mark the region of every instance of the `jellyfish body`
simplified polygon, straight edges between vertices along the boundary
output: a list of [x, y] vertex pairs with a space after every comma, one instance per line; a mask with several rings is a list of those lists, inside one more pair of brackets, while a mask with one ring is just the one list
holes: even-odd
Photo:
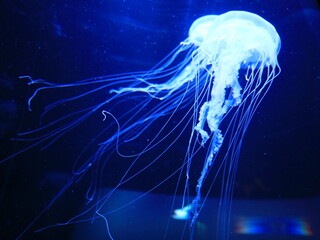
[[[160, 86], [152, 86], [152, 95], [156, 88], [159, 92], [164, 89], [170, 92], [182, 86], [187, 82], [197, 79], [200, 70], [204, 70], [205, 74], [205, 79], [210, 81], [209, 86], [211, 87], [209, 99], [203, 103], [200, 109], [198, 122], [194, 128], [200, 135], [202, 140], [201, 145], [205, 145], [212, 135], [208, 152], [197, 186], [197, 195], [193, 201], [193, 204], [197, 204], [201, 198], [201, 187], [206, 176], [213, 161], [214, 156], [219, 150], [223, 142], [224, 137], [222, 132], [219, 128], [221, 122], [228, 111], [232, 108], [241, 104], [243, 97], [242, 88], [239, 82], [239, 69], [247, 69], [245, 76], [247, 82], [246, 91], [247, 97], [251, 96], [254, 102], [258, 101], [261, 90], [265, 88], [275, 77], [279, 72], [277, 57], [281, 44], [280, 38], [274, 27], [268, 22], [259, 16], [255, 14], [243, 11], [231, 11], [221, 15], [207, 15], [196, 20], [192, 25], [189, 31], [189, 37], [183, 44], [196, 46], [191, 55], [192, 60], [189, 65], [185, 67], [181, 74], [174, 78], [170, 84], [166, 83]], [[150, 92], [149, 87], [145, 88], [125, 88], [120, 91], [143, 91]], [[263, 81], [262, 76], [264, 67], [268, 69], [267, 78]], [[196, 211], [193, 220], [191, 224], [193, 224], [198, 214]], [[253, 89], [249, 90], [252, 84], [257, 84]], [[209, 132], [205, 130], [206, 123], [209, 129]], [[252, 103], [249, 107], [257, 107]], [[228, 89], [230, 94], [226, 95]]]
[[[67, 89], [77, 87], [97, 86], [80, 94], [56, 101], [48, 105], [44, 114], [53, 111], [61, 105], [77, 102], [81, 98], [93, 95], [100, 91], [110, 90], [105, 100], [71, 113], [58, 117], [39, 129], [20, 134], [21, 138], [36, 141], [29, 148], [47, 142], [47, 146], [75, 128], [96, 112], [104, 114], [103, 121], [110, 117], [110, 124], [100, 133], [99, 137], [113, 129], [114, 133], [110, 135], [103, 141], [99, 142], [97, 151], [73, 170], [74, 176], [57, 196], [61, 195], [72, 183], [76, 182], [93, 169], [94, 174], [100, 174], [111, 155], [116, 153], [122, 157], [129, 157], [134, 160], [110, 193], [102, 197], [96, 195], [97, 182], [93, 180], [87, 192], [87, 199], [91, 201], [97, 198], [89, 209], [96, 209], [94, 218], [101, 217], [105, 220], [109, 213], [102, 210], [114, 192], [123, 184], [129, 181], [160, 159], [162, 154], [152, 159], [148, 165], [130, 175], [128, 174], [138, 159], [164, 142], [174, 132], [189, 131], [190, 136], [184, 161], [180, 169], [174, 170], [172, 174], [176, 174], [182, 169], [186, 169], [185, 195], [189, 186], [191, 165], [197, 154], [203, 148], [207, 149], [206, 157], [196, 185], [196, 194], [191, 202], [183, 202], [180, 209], [185, 209], [188, 205], [188, 218], [192, 227], [200, 214], [203, 198], [201, 192], [203, 184], [211, 167], [217, 161], [216, 176], [222, 169], [225, 177], [221, 200], [219, 219], [221, 226], [217, 239], [226, 239], [228, 234], [228, 219], [237, 164], [243, 136], [254, 113], [270, 86], [273, 80], [280, 72], [277, 57], [280, 47], [280, 38], [273, 26], [258, 15], [243, 11], [231, 11], [224, 14], [203, 16], [194, 22], [189, 31], [189, 37], [185, 40], [170, 54], [150, 71], [124, 74], [96, 78], [65, 85], [48, 83], [42, 80], [31, 80], [29, 84], [47, 84], [38, 88], [29, 100], [29, 106], [38, 94], [59, 88]], [[121, 145], [136, 140], [150, 128], [158, 123], [158, 119], [167, 115], [167, 120], [145, 147], [137, 153], [128, 155], [121, 153]], [[111, 105], [114, 110], [120, 103], [129, 99], [132, 94], [139, 97], [140, 102], [120, 116], [116, 116], [106, 107]], [[164, 149], [164, 153], [182, 136], [179, 132]], [[218, 153], [228, 132], [229, 136], [224, 154]], [[169, 124], [173, 117], [179, 117], [176, 126], [168, 130]], [[231, 117], [224, 130], [219, 127], [228, 114]], [[87, 212], [85, 212], [71, 219], [68, 223], [75, 222]], [[184, 60], [176, 64], [177, 58], [185, 54]], [[169, 132], [160, 137], [165, 129]], [[221, 156], [221, 160], [217, 160], [217, 155]], [[182, 109], [185, 114], [179, 115]]]
[[[202, 144], [205, 144], [209, 138], [209, 134], [203, 129], [206, 122], [213, 137], [209, 147], [209, 152], [199, 179], [197, 187], [197, 195], [193, 202], [196, 203], [201, 199], [201, 189], [204, 180], [209, 168], [212, 164], [214, 155], [219, 151], [223, 141], [223, 136], [219, 126], [225, 114], [233, 107], [240, 105], [243, 97], [242, 88], [239, 82], [239, 70], [243, 68], [253, 72], [257, 71], [257, 76], [245, 76], [249, 86], [252, 82], [257, 81], [254, 92], [258, 90], [260, 83], [264, 89], [275, 76], [278, 66], [277, 56], [280, 49], [280, 38], [274, 27], [267, 21], [255, 14], [241, 11], [233, 11], [217, 16], [206, 16], [198, 20], [191, 26], [189, 34], [190, 41], [198, 45], [197, 53], [199, 55], [199, 62], [204, 63], [210, 74], [213, 74], [213, 83], [211, 91], [211, 98], [203, 104], [200, 110], [199, 122], [194, 129], [199, 132], [202, 138]], [[263, 68], [271, 69], [263, 83], [262, 76]], [[229, 95], [225, 94], [229, 87]], [[258, 101], [255, 98], [259, 96], [253, 96], [254, 101]], [[249, 107], [253, 107], [251, 103]]]

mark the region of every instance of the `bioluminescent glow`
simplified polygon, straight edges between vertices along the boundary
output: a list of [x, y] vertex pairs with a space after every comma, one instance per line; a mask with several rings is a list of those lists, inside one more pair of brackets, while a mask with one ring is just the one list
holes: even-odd
[[[150, 71], [129, 73], [88, 79], [70, 84], [58, 84], [29, 78], [32, 85], [39, 86], [29, 100], [29, 108], [39, 95], [46, 95], [58, 90], [72, 95], [55, 101], [47, 105], [42, 117], [51, 116], [49, 122], [37, 129], [20, 134], [20, 140], [34, 141], [28, 149], [40, 145], [48, 147], [54, 142], [73, 132], [95, 114], [99, 114], [101, 123], [106, 123], [97, 136], [90, 136], [86, 145], [76, 160], [72, 178], [56, 197], [54, 201], [75, 182], [79, 182], [85, 175], [92, 174], [92, 180], [86, 194], [89, 204], [88, 210], [72, 218], [66, 224], [87, 220], [92, 221], [97, 218], [105, 219], [110, 238], [117, 237], [108, 226], [108, 215], [119, 210], [102, 211], [115, 191], [126, 183], [135, 179], [158, 161], [181, 140], [188, 139], [183, 160], [173, 159], [171, 161], [181, 161], [179, 169], [172, 169], [171, 174], [161, 179], [145, 193], [150, 192], [174, 176], [181, 174], [177, 186], [183, 186], [183, 200], [177, 212], [167, 214], [176, 218], [188, 220], [192, 229], [196, 222], [211, 188], [203, 190], [203, 186], [210, 170], [215, 179], [221, 173], [222, 182], [218, 220], [217, 239], [228, 239], [230, 209], [239, 155], [244, 134], [258, 106], [270, 87], [274, 79], [280, 72], [277, 58], [280, 48], [280, 38], [275, 28], [268, 22], [256, 14], [243, 11], [231, 11], [224, 14], [204, 16], [194, 21], [189, 31], [189, 37], [180, 43], [178, 47]], [[100, 195], [98, 189], [103, 174], [107, 171], [112, 172], [107, 166], [114, 156], [123, 158], [123, 162], [130, 163], [122, 174], [117, 176], [117, 183], [108, 194]], [[139, 151], [130, 151], [129, 143], [139, 142], [143, 145]], [[137, 169], [138, 163], [144, 157], [149, 159], [148, 163]], [[87, 150], [95, 144], [98, 149], [92, 154]], [[195, 166], [203, 165], [202, 170], [197, 173]], [[71, 109], [62, 115], [60, 109]], [[120, 208], [130, 206], [131, 200]], [[86, 216], [94, 209], [94, 216]], [[80, 103], [82, 99], [86, 99], [85, 105]], [[191, 189], [190, 185], [194, 185], [196, 189]], [[78, 89], [74, 94], [72, 89]], [[196, 173], [198, 178], [192, 178]]]

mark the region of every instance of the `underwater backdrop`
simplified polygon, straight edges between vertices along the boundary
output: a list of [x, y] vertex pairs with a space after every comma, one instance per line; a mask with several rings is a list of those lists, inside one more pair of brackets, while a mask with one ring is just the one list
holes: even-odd
[[[317, 239], [320, 235], [320, 140], [319, 92], [320, 88], [320, 14], [319, 3], [314, 0], [274, 1], [225, 0], [171, 1], [149, 0], [64, 1], [5, 1], [0, 2], [0, 160], [0, 239], [41, 239], [141, 239], [215, 239], [222, 214], [227, 226], [217, 239]], [[40, 138], [32, 135], [27, 141], [20, 141], [24, 136], [18, 134], [31, 131], [62, 117], [62, 124], [68, 124], [63, 117], [104, 101], [112, 89], [120, 90], [128, 78], [142, 79], [144, 73], [155, 66], [178, 46], [184, 46], [190, 27], [195, 20], [206, 15], [219, 15], [233, 10], [248, 11], [259, 15], [274, 26], [281, 39], [281, 47], [277, 59], [282, 71], [274, 80], [254, 114], [243, 139], [235, 174], [232, 178], [231, 209], [221, 211], [219, 207], [223, 190], [225, 171], [214, 167], [205, 177], [202, 190], [206, 195], [196, 205], [192, 205], [199, 177], [207, 155], [208, 144], [201, 147], [201, 135], [195, 143], [195, 152], [189, 177], [190, 181], [186, 187], [186, 153], [194, 153], [188, 149], [190, 134], [186, 128], [194, 125], [186, 120], [180, 124], [181, 114], [189, 115], [187, 106], [169, 120], [153, 102], [148, 102], [148, 109], [134, 108], [145, 99], [145, 95], [128, 95], [116, 104], [106, 102], [103, 108], [72, 132], [33, 146]], [[91, 165], [85, 161], [98, 154], [97, 146], [101, 146], [107, 136], [115, 136], [114, 141], [120, 128], [113, 117], [124, 116], [131, 109], [128, 118], [136, 112], [147, 116], [150, 109], [158, 112], [156, 126], [133, 128], [119, 149], [114, 148], [107, 163], [101, 161], [98, 167], [91, 171]], [[38, 88], [49, 82], [61, 86], [86, 83], [86, 79], [108, 79], [112, 75], [116, 76], [109, 81], [111, 86], [89, 96], [83, 94], [102, 86], [106, 82], [92, 86], [61, 88], [38, 94], [31, 102], [31, 112], [28, 108], [28, 102]], [[71, 106], [63, 101], [56, 111], [45, 110], [47, 105], [72, 96], [84, 96]], [[98, 208], [90, 208], [92, 201], [98, 201], [108, 197], [108, 205], [101, 207], [101, 212], [108, 213], [106, 219], [94, 213]], [[132, 166], [132, 159], [117, 154], [118, 150], [121, 154], [133, 156], [142, 151], [146, 150], [146, 146], [155, 146]], [[161, 130], [161, 126], [167, 126], [157, 145], [147, 145]], [[232, 119], [229, 114], [222, 123], [223, 133]], [[115, 188], [128, 168], [130, 172], [120, 186]], [[247, 65], [240, 66], [239, 75], [244, 76]], [[224, 165], [218, 154], [216, 164]], [[168, 129], [176, 129], [176, 134], [171, 136]], [[194, 214], [200, 214], [191, 227]], [[47, 133], [56, 130], [50, 124]], [[177, 57], [176, 62], [183, 62], [183, 57]], [[112, 85], [115, 79], [120, 81], [119, 85]], [[147, 165], [159, 156], [158, 160], [152, 165]], [[77, 216], [76, 223], [67, 222]], [[179, 99], [168, 103], [179, 104]], [[109, 123], [108, 133], [103, 131]], [[31, 80], [39, 83], [29, 85]], [[222, 146], [222, 151], [228, 151], [226, 147]], [[229, 140], [227, 133], [224, 143]]]

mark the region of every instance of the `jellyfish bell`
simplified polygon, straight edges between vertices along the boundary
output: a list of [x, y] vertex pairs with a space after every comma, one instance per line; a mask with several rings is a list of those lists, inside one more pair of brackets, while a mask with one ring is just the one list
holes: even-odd
[[251, 63], [255, 63], [264, 59], [268, 59], [270, 61], [274, 61], [280, 49], [280, 38], [275, 29], [271, 24], [256, 14], [243, 11], [232, 11], [219, 15], [208, 15], [195, 20], [189, 31], [189, 41], [193, 44], [199, 46], [199, 51], [207, 54], [206, 58], [212, 58], [214, 63], [223, 52], [227, 51], [224, 55], [228, 55], [231, 51], [233, 54], [237, 53], [238, 61], [243, 61], [248, 65]]
[[[83, 161], [76, 160], [78, 167], [73, 170], [74, 175], [52, 201], [50, 205], [74, 183], [80, 181], [88, 172], [101, 175], [93, 177], [86, 195], [91, 204], [88, 210], [70, 219], [66, 224], [83, 221], [83, 216], [94, 210], [94, 217], [87, 217], [88, 222], [100, 217], [107, 222], [108, 234], [112, 239], [112, 229], [109, 229], [107, 219], [110, 214], [118, 211], [118, 209], [106, 211], [104, 208], [117, 189], [129, 181], [133, 181], [139, 175], [162, 158], [163, 154], [182, 138], [182, 133], [187, 132], [189, 137], [184, 158], [180, 168], [172, 170], [170, 176], [162, 180], [149, 191], [154, 189], [174, 175], [185, 170], [185, 181], [176, 183], [184, 186], [182, 205], [174, 217], [190, 221], [191, 228], [196, 222], [210, 190], [203, 194], [203, 186], [210, 170], [216, 177], [224, 168], [221, 203], [219, 207], [220, 212], [218, 217], [220, 221], [218, 240], [225, 239], [228, 234], [228, 220], [237, 165], [243, 136], [256, 109], [270, 87], [273, 80], [280, 72], [277, 57], [280, 47], [280, 38], [273, 26], [258, 15], [243, 11], [232, 11], [219, 15], [207, 15], [196, 20], [190, 28], [188, 38], [163, 60], [149, 71], [114, 75], [84, 80], [70, 84], [55, 84], [25, 76], [30, 80], [30, 84], [41, 84], [27, 102], [31, 105], [38, 95], [58, 88], [66, 91], [70, 88], [79, 87], [83, 92], [77, 95], [55, 101], [48, 105], [43, 115], [54, 111], [60, 106], [77, 105], [82, 97], [94, 97], [98, 92], [107, 93], [104, 100], [97, 100], [90, 105], [61, 116], [52, 114], [55, 118], [37, 129], [20, 134], [20, 140], [35, 141], [26, 150], [41, 144], [50, 145], [75, 129], [95, 113], [103, 115], [102, 121], [111, 121], [97, 136], [90, 138], [80, 154], [80, 158], [90, 145], [96, 144], [97, 151]], [[97, 194], [98, 182], [109, 161], [115, 155], [132, 161], [111, 191], [105, 195]], [[127, 155], [120, 150], [127, 142], [137, 141], [152, 128], [158, 129], [140, 151]], [[202, 170], [198, 175], [193, 197], [189, 196], [190, 190], [191, 173], [194, 169], [192, 164], [198, 157], [202, 149], [205, 151]], [[141, 158], [162, 145], [162, 152], [150, 159], [150, 163], [133, 172], [133, 168]], [[117, 115], [115, 109], [124, 107], [123, 103], [130, 102], [133, 93], [140, 102]], [[221, 124], [225, 119], [229, 116], [227, 126], [221, 129]], [[159, 126], [159, 118], [166, 117], [166, 121]], [[130, 200], [121, 209], [136, 201]], [[224, 151], [220, 151], [223, 144], [227, 146]], [[89, 90], [86, 86], [98, 86]], [[184, 59], [177, 63], [183, 53]], [[240, 69], [245, 70], [240, 76]], [[177, 213], [186, 215], [178, 217]], [[245, 81], [241, 85], [240, 78]], [[230, 135], [226, 140], [225, 134]], [[23, 150], [14, 155], [20, 154]]]
[[199, 46], [203, 43], [205, 39], [207, 39], [215, 19], [217, 18], [217, 15], [208, 15], [201, 17], [194, 21], [189, 30], [189, 39], [188, 37], [189, 42], [195, 45], [195, 46]]

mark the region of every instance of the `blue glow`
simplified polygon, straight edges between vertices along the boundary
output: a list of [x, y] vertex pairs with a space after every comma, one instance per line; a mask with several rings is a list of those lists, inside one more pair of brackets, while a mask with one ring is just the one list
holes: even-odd
[[[203, 192], [203, 185], [210, 170], [214, 168], [213, 173], [216, 178], [219, 172], [224, 171], [219, 216], [218, 239], [225, 238], [229, 231], [229, 216], [237, 165], [243, 137], [255, 111], [270, 87], [274, 79], [280, 72], [277, 58], [280, 48], [280, 38], [275, 28], [268, 22], [256, 14], [243, 11], [233, 11], [218, 15], [209, 15], [200, 18], [193, 23], [189, 31], [189, 37], [183, 41], [163, 60], [150, 71], [122, 74], [88, 79], [70, 84], [60, 84], [50, 83], [43, 80], [34, 80], [29, 76], [30, 84], [40, 85], [29, 100], [29, 109], [38, 95], [59, 89], [68, 92], [71, 87], [84, 91], [69, 97], [52, 102], [46, 107], [42, 117], [70, 105], [74, 104], [79, 108], [64, 115], [52, 114], [56, 117], [40, 128], [20, 134], [21, 140], [35, 141], [28, 149], [43, 143], [45, 148], [75, 129], [96, 113], [101, 117], [101, 122], [107, 122], [102, 131], [96, 136], [91, 137], [76, 161], [73, 170], [73, 176], [63, 189], [58, 193], [53, 202], [73, 184], [80, 181], [84, 175], [93, 174], [86, 195], [89, 204], [88, 210], [59, 225], [74, 223], [80, 221], [92, 221], [97, 218], [105, 220], [108, 235], [113, 238], [112, 229], [109, 229], [108, 216], [129, 205], [143, 196], [129, 200], [117, 209], [102, 211], [115, 191], [128, 182], [133, 180], [157, 161], [186, 133], [189, 138], [185, 156], [180, 168], [172, 170], [171, 175], [161, 180], [146, 193], [151, 191], [184, 169], [185, 173], [183, 201], [176, 217], [186, 219], [191, 218], [190, 223], [192, 228], [197, 219], [208, 192]], [[125, 163], [130, 160], [129, 166], [119, 178], [113, 189], [107, 194], [100, 196], [98, 186], [103, 171], [114, 156], [121, 157]], [[203, 166], [198, 179], [190, 179], [193, 160], [205, 149], [203, 162], [196, 161]], [[140, 140], [155, 128], [157, 133], [148, 138], [141, 150], [129, 152], [126, 144]], [[243, 232], [251, 233], [266, 232], [263, 226], [247, 221], [240, 226]], [[85, 107], [77, 105], [79, 99], [93, 96], [101, 92], [105, 98]], [[138, 162], [147, 153], [160, 148], [161, 152], [152, 157], [147, 165], [134, 169]], [[192, 199], [189, 195], [190, 180], [194, 182], [196, 196]], [[89, 147], [93, 144], [97, 144], [97, 151], [87, 157]], [[222, 128], [221, 123], [228, 118], [227, 126]], [[133, 104], [125, 110], [124, 103]], [[89, 214], [93, 208], [95, 212], [93, 216]], [[225, 150], [221, 151], [224, 142]], [[159, 121], [165, 117], [164, 122]], [[92, 97], [92, 101], [97, 99]]]
[[284, 235], [293, 235], [308, 236], [312, 236], [313, 232], [309, 223], [306, 219], [301, 218], [271, 217], [238, 217], [234, 225], [234, 232], [240, 234], [271, 234], [275, 235], [279, 234]]

